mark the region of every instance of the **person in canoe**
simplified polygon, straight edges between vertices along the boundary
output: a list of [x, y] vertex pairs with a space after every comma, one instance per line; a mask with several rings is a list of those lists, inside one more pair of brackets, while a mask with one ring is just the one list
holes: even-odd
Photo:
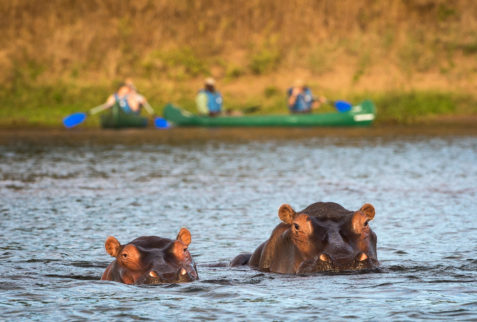
[[106, 104], [110, 107], [117, 103], [124, 112], [139, 115], [143, 106], [147, 109], [150, 114], [154, 113], [152, 109], [145, 98], [140, 94], [137, 91], [131, 79], [127, 78], [124, 83], [120, 84], [116, 92], [108, 97]]
[[141, 113], [140, 112], [142, 107], [146, 109], [149, 114], [154, 115], [154, 112], [152, 108], [149, 104], [145, 97], [139, 93], [138, 92], [135, 86], [132, 81], [133, 80], [129, 78], [125, 80], [125, 84], [129, 87], [131, 91], [129, 95], [131, 98], [132, 110], [137, 114]]
[[221, 94], [216, 90], [215, 85], [215, 80], [210, 77], [205, 80], [204, 88], [199, 91], [196, 97], [196, 103], [199, 115], [218, 116], [222, 111], [222, 106], [223, 100]]
[[122, 110], [127, 113], [131, 113], [138, 114], [140, 109], [132, 90], [131, 86], [125, 82], [119, 85], [115, 93], [109, 96], [106, 103], [111, 108], [116, 102]]
[[288, 106], [291, 113], [311, 113], [312, 110], [318, 108], [320, 104], [325, 102], [327, 100], [322, 97], [315, 98], [309, 88], [305, 84], [302, 80], [296, 80], [293, 87], [289, 88], [287, 92], [288, 96]]

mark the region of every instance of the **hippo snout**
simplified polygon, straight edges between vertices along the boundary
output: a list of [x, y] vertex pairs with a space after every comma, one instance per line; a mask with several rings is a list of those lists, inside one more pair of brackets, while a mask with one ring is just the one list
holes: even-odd
[[175, 270], [167, 272], [160, 272], [160, 270], [152, 269], [144, 275], [142, 279], [138, 280], [138, 284], [151, 284], [174, 283], [178, 283], [189, 282], [194, 281], [198, 279], [198, 275], [196, 270], [194, 266], [190, 265], [191, 266], [183, 266], [179, 267]]
[[139, 280], [138, 279], [137, 284], [157, 284], [164, 283], [163, 279], [161, 277], [156, 270], [151, 270], [142, 277], [144, 278]]
[[136, 284], [157, 284], [170, 283], [174, 283], [179, 281], [178, 273], [176, 272], [160, 272], [160, 270], [155, 270], [153, 269], [148, 272], [144, 274], [141, 278], [137, 280]]
[[378, 266], [378, 262], [370, 257], [364, 252], [360, 252], [353, 257], [333, 257], [326, 253], [322, 253], [318, 256], [316, 256], [312, 259], [302, 262], [298, 268], [297, 273], [302, 274], [318, 272], [329, 271], [335, 271], [356, 270], [369, 269], [374, 268]]
[[181, 267], [178, 271], [178, 276], [177, 278], [179, 282], [188, 282], [193, 281], [198, 279], [198, 275], [196, 270], [194, 266], [191, 265], [187, 267]]

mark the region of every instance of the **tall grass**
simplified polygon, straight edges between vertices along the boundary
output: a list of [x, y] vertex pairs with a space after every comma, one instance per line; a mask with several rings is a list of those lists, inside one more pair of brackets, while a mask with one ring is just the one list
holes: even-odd
[[[132, 75], [145, 78], [153, 73], [180, 74], [192, 77], [209, 73], [215, 68], [227, 70], [229, 65], [240, 66], [248, 73], [262, 74], [286, 67], [305, 56], [305, 67], [313, 68], [318, 58], [317, 46], [333, 47], [336, 58], [350, 57], [355, 59], [359, 75], [369, 65], [384, 58], [407, 70], [438, 70], [451, 59], [458, 65], [457, 55], [476, 55], [477, 3], [471, 0], [418, 0], [412, 1], [388, 0], [305, 0], [283, 1], [266, 0], [232, 1], [206, 0], [151, 1], [147, 0], [124, 1], [106, 0], [18, 0], [0, 2], [0, 28], [2, 35], [0, 50], [1, 83], [9, 85], [18, 72], [31, 73], [34, 68], [35, 78], [76, 78], [87, 79], [99, 75], [108, 78]], [[217, 58], [221, 58], [222, 64], [217, 64]], [[364, 46], [370, 49], [363, 53]], [[183, 71], [177, 71], [182, 65]]]

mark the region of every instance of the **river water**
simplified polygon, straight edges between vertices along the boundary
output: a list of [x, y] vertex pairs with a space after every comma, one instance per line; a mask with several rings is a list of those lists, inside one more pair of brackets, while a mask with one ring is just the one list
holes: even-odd
[[[55, 320], [88, 319], [100, 320], [135, 319], [168, 320], [347, 320], [355, 318], [361, 320], [476, 320], [477, 313], [477, 136], [461, 134], [382, 133], [373, 129], [357, 130], [198, 130], [173, 129], [169, 131], [71, 132], [0, 134], [0, 310], [2, 319]], [[379, 269], [360, 273], [321, 273], [308, 276], [297, 276], [263, 273], [246, 268], [228, 268], [226, 263], [240, 252], [251, 251], [268, 237], [279, 221], [276, 210], [286, 202], [299, 210], [316, 201], [334, 201], [354, 211], [367, 201], [376, 207], [376, 217], [370, 224], [378, 237]], [[104, 250], [104, 240], [111, 234], [123, 244], [141, 235], [153, 235], [174, 238], [183, 225], [192, 232], [191, 253], [198, 265], [200, 280], [187, 284], [133, 286], [98, 280], [111, 259]]]

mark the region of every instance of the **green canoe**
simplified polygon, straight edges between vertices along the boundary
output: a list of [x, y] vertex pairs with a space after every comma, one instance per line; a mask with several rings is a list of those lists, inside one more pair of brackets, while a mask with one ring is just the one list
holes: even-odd
[[273, 115], [226, 116], [212, 117], [194, 115], [171, 104], [166, 105], [163, 114], [164, 118], [175, 126], [190, 126], [213, 127], [319, 127], [327, 127], [369, 126], [375, 118], [375, 106], [371, 101], [367, 100], [357, 105], [353, 106], [349, 112], [339, 112], [316, 114], [295, 114]]
[[123, 128], [143, 128], [147, 126], [148, 122], [147, 118], [136, 114], [128, 113], [122, 110], [118, 104], [116, 104], [104, 112], [101, 116], [101, 128], [112, 128], [116, 129]]

